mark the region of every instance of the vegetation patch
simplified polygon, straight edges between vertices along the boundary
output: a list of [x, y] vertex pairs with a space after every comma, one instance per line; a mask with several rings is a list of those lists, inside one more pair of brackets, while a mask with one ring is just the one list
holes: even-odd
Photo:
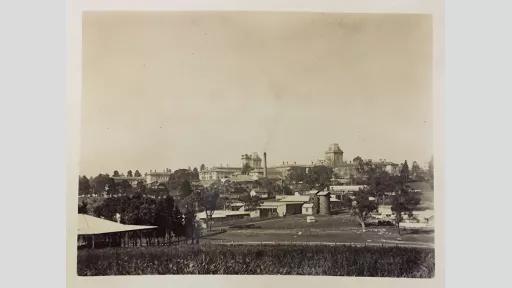
[[325, 246], [309, 246], [279, 245], [279, 249], [270, 245], [183, 245], [171, 247], [149, 247], [88, 249], [78, 250], [78, 276], [118, 275], [179, 274], [216, 274], [239, 275], [261, 274], [274, 275], [318, 275], [341, 276], [428, 278], [434, 277], [434, 250], [429, 248], [385, 247]]

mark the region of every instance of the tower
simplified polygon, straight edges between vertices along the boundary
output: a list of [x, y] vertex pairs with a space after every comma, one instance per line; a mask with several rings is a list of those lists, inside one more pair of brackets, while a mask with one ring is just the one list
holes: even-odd
[[251, 167], [252, 167], [251, 158], [248, 154], [244, 154], [241, 156], [242, 166], [242, 167], [246, 167], [244, 166], [248, 165]]
[[343, 163], [343, 152], [340, 148], [338, 143], [334, 143], [330, 145], [328, 149], [325, 153], [325, 159], [328, 164], [329, 165], [334, 168], [341, 167]]

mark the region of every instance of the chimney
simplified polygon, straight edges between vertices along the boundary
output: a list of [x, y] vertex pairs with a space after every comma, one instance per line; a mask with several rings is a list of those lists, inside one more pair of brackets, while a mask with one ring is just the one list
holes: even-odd
[[266, 179], [267, 175], [267, 159], [266, 155], [267, 156], [266, 152], [263, 153], [264, 163], [264, 176]]

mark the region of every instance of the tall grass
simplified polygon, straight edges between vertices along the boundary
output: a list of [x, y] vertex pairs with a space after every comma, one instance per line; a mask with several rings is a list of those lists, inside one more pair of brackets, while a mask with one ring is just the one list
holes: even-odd
[[431, 278], [434, 274], [434, 250], [425, 248], [385, 247], [320, 246], [298, 246], [294, 245], [277, 247], [268, 245], [236, 245], [230, 246], [216, 245], [184, 246], [174, 247], [110, 248], [104, 249], [78, 250], [78, 275], [82, 276], [105, 275], [137, 275], [162, 274], [243, 274], [320, 275], [345, 276], [387, 277]]

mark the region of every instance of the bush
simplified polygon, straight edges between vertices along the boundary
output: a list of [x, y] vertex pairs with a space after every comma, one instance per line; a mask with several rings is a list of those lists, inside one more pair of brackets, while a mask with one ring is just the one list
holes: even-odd
[[78, 251], [78, 276], [112, 275], [182, 274], [221, 274], [236, 275], [259, 274], [305, 275], [388, 277], [429, 278], [434, 276], [434, 250], [429, 248], [381, 247], [323, 246], [309, 246], [279, 245], [279, 247], [268, 245], [210, 245], [192, 246], [124, 248], [91, 249]]

